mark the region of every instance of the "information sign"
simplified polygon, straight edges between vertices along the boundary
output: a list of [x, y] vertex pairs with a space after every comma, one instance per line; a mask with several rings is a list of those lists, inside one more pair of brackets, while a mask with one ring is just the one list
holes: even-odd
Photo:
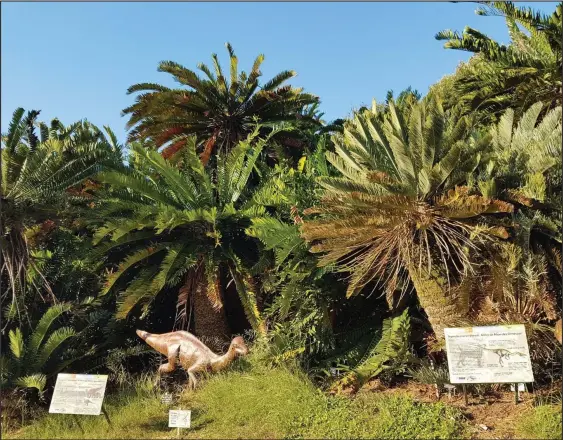
[[528, 345], [524, 325], [508, 325], [506, 326], [472, 327], [464, 328], [448, 328], [444, 329], [450, 379], [450, 383], [454, 384], [473, 383], [525, 383], [534, 381]]
[[100, 415], [102, 411], [102, 407], [107, 381], [107, 375], [66, 374], [58, 374], [53, 395], [51, 401], [49, 411], [51, 413], [87, 415]]

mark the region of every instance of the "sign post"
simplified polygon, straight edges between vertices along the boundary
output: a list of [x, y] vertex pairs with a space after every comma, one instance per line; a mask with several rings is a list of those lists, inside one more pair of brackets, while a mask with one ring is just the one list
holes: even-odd
[[466, 384], [507, 383], [515, 383], [515, 403], [518, 403], [518, 383], [534, 382], [528, 345], [524, 325], [505, 325], [499, 326], [456, 328], [444, 328], [450, 380], [451, 384], [463, 384], [466, 406], [467, 402]]

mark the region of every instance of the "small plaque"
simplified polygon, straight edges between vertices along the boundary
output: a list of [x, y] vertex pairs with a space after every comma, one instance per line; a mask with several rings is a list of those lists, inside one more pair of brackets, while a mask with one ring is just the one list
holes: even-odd
[[170, 405], [172, 403], [173, 399], [173, 398], [172, 394], [168, 393], [164, 393], [161, 398], [161, 402], [166, 405]]
[[497, 326], [462, 328], [448, 328], [444, 329], [450, 379], [451, 384], [472, 383], [525, 383], [534, 381], [527, 339], [524, 325], [508, 325], [504, 326]]
[[64, 374], [58, 374], [54, 390], [49, 409], [49, 413], [71, 414], [84, 415], [100, 415], [107, 382], [107, 375]]
[[191, 418], [191, 410], [169, 410], [169, 427], [174, 428], [190, 428]]
[[[524, 392], [526, 391], [525, 384], [523, 383], [519, 383], [518, 386], [518, 391], [520, 392]], [[510, 388], [513, 392], [515, 391], [515, 387], [513, 383]]]

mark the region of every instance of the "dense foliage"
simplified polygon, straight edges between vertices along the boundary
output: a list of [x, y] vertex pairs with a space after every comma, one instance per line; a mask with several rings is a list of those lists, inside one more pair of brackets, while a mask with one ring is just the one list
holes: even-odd
[[[214, 73], [204, 63], [198, 66], [205, 78], [170, 60], [160, 64], [159, 70], [171, 74], [184, 88], [172, 89], [156, 84], [136, 84], [128, 92], [143, 92], [124, 113], [130, 116], [128, 144], [121, 146], [109, 128], [102, 130], [83, 120], [66, 127], [56, 119], [47, 124], [36, 121], [40, 112], [17, 109], [7, 132], [2, 135], [0, 298], [2, 302], [2, 388], [31, 388], [48, 393], [55, 374], [65, 368], [118, 371], [115, 360], [137, 355], [136, 369], [143, 369], [142, 352], [135, 343], [135, 327], [158, 333], [179, 329], [192, 331], [218, 350], [233, 334], [246, 332], [269, 364], [297, 363], [322, 385], [335, 391], [351, 386], [356, 389], [375, 376], [389, 382], [399, 375], [438, 378], [444, 366], [428, 368], [427, 356], [440, 363], [444, 327], [475, 324], [524, 323], [527, 327], [537, 380], [553, 379], [561, 348], [553, 333], [560, 310], [562, 281], [561, 42], [561, 4], [550, 17], [503, 2], [487, 3], [477, 13], [505, 16], [512, 42], [504, 47], [474, 29], [438, 33], [448, 48], [472, 51], [475, 55], [455, 73], [436, 84], [425, 97], [411, 89], [354, 112], [350, 118], [330, 124], [322, 122], [317, 97], [283, 84], [296, 73], [285, 70], [264, 84], [259, 83], [261, 54], [248, 74], [238, 71], [237, 58], [229, 44], [229, 80], [214, 55]], [[422, 420], [428, 416], [422, 410], [415, 416]]]

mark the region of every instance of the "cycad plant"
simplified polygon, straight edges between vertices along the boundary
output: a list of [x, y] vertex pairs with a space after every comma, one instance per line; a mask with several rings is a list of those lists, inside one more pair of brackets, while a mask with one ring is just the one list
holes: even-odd
[[510, 242], [500, 243], [489, 249], [492, 253], [483, 265], [485, 282], [474, 285], [476, 290], [481, 291], [480, 321], [484, 323], [505, 322], [529, 323], [528, 333], [531, 339], [533, 357], [549, 358], [553, 351], [554, 340], [551, 326], [559, 314], [557, 295], [561, 288], [561, 246], [562, 240], [561, 207], [561, 143], [562, 139], [561, 116], [561, 106], [553, 109], [540, 118], [544, 105], [540, 102], [530, 107], [519, 120], [515, 119], [514, 111], [510, 109], [503, 114], [498, 124], [491, 128], [491, 150], [481, 165], [476, 183], [484, 195], [509, 201], [516, 207], [512, 221], [514, 225]]
[[466, 183], [477, 166], [489, 139], [470, 136], [465, 118], [455, 121], [446, 118], [439, 102], [431, 98], [411, 106], [408, 126], [393, 101], [389, 101], [389, 110], [382, 123], [375, 109], [358, 114], [346, 124], [343, 136], [335, 136], [336, 153], [327, 153], [327, 158], [340, 172], [342, 176], [321, 178], [320, 183], [325, 190], [321, 204], [307, 211], [319, 217], [306, 219], [302, 229], [303, 235], [313, 245], [311, 251], [322, 253], [320, 265], [335, 264], [350, 274], [347, 296], [355, 295], [370, 282], [385, 286], [391, 303], [395, 291], [405, 291], [410, 279], [437, 337], [443, 337], [443, 327], [464, 322], [468, 302], [457, 290], [464, 275], [472, 270], [470, 253], [477, 247], [470, 237], [471, 232], [482, 231], [494, 232], [499, 230], [492, 227], [476, 228], [482, 215], [493, 213], [509, 213], [514, 208], [510, 204], [473, 193]]
[[[231, 46], [227, 42], [230, 62], [228, 73], [224, 73], [216, 54], [212, 55], [213, 69], [202, 63], [197, 66], [205, 76], [201, 77], [194, 72], [173, 61], [164, 61], [160, 63], [158, 70], [172, 75], [184, 88], [169, 88], [158, 84], [144, 83], [133, 85], [128, 89], [128, 93], [144, 92], [136, 98], [136, 103], [123, 110], [123, 114], [130, 115], [127, 127], [132, 129], [129, 134], [129, 141], [150, 140], [154, 148], [161, 149], [165, 158], [170, 157], [185, 146], [187, 138], [196, 134], [201, 160], [205, 165], [215, 152], [227, 152], [252, 132], [256, 121], [262, 123], [262, 134], [267, 134], [273, 124], [277, 125], [283, 122], [290, 122], [301, 126], [320, 126], [319, 121], [304, 111], [307, 107], [318, 102], [318, 98], [283, 83], [297, 75], [293, 70], [280, 72], [267, 82], [260, 84], [260, 67], [265, 58], [262, 54], [257, 57], [249, 74], [238, 71], [238, 60]], [[288, 137], [288, 133], [278, 133], [280, 142]]]
[[69, 338], [75, 337], [75, 331], [70, 327], [62, 327], [50, 332], [51, 327], [59, 317], [73, 308], [71, 303], [60, 303], [47, 309], [27, 339], [19, 327], [9, 331], [9, 354], [1, 354], [0, 359], [0, 381], [3, 389], [15, 386], [26, 388], [35, 388], [41, 393], [45, 388], [48, 377], [56, 374], [65, 368], [70, 362], [61, 360], [61, 349]]
[[455, 75], [455, 92], [450, 98], [453, 104], [461, 103], [468, 113], [477, 109], [486, 110], [486, 119], [494, 119], [504, 110], [511, 107], [523, 111], [538, 101], [548, 103], [551, 108], [561, 104], [562, 82], [561, 76], [562, 64], [562, 15], [561, 3], [557, 5], [552, 15], [546, 16], [529, 8], [516, 6], [511, 2], [481, 2], [485, 4], [476, 11], [479, 15], [505, 16], [511, 43], [506, 46], [498, 43], [477, 30], [467, 27], [462, 34], [448, 30], [440, 32], [435, 36], [439, 40], [447, 40], [444, 48], [468, 51], [477, 55]]
[[193, 304], [195, 331], [201, 336], [225, 338], [230, 333], [225, 317], [224, 294], [229, 278], [234, 282], [248, 320], [255, 331], [261, 333], [265, 332], [265, 324], [257, 306], [257, 290], [249, 270], [258, 253], [257, 241], [247, 236], [245, 231], [253, 219], [268, 216], [266, 206], [274, 203], [279, 192], [268, 180], [255, 188], [250, 187], [249, 178], [254, 171], [257, 159], [270, 138], [259, 138], [259, 126], [247, 138], [227, 153], [218, 155], [216, 170], [204, 167], [198, 158], [193, 142], [182, 152], [184, 159], [181, 168], [168, 161], [158, 153], [133, 144], [129, 166], [101, 173], [98, 178], [112, 188], [106, 193], [101, 193], [92, 214], [106, 223], [95, 232], [95, 241], [100, 244], [99, 252], [107, 254], [112, 250], [127, 251], [128, 256], [108, 274], [103, 290], [104, 294], [128, 282], [126, 288], [119, 292], [117, 317], [124, 318], [140, 309], [147, 313], [153, 300], [164, 289], [174, 289], [178, 297], [178, 317], [184, 327], [187, 315], [188, 298]]
[[540, 122], [540, 117], [545, 105], [539, 102], [529, 108], [520, 119], [516, 120], [514, 111], [510, 109], [503, 114], [498, 124], [491, 128], [492, 147], [480, 167], [476, 180], [476, 184], [483, 195], [503, 199], [513, 204], [516, 208], [514, 220], [518, 227], [513, 231], [516, 242], [526, 254], [530, 252], [543, 254], [555, 270], [561, 275], [560, 249], [561, 241], [561, 171], [562, 109], [558, 107], [546, 113]]
[[[71, 195], [68, 190], [99, 171], [101, 163], [120, 162], [121, 153], [114, 143], [101, 135], [98, 129], [86, 123], [71, 129], [61, 130], [60, 125], [55, 123], [53, 129], [49, 132], [44, 125], [40, 126], [42, 134], [40, 139], [36, 134], [36, 121], [39, 111], [26, 112], [20, 108], [15, 111], [7, 133], [2, 136], [2, 169], [0, 187], [1, 208], [0, 212], [1, 220], [0, 240], [2, 256], [2, 263], [0, 269], [1, 299], [4, 304], [11, 303], [12, 307], [19, 307], [17, 314], [25, 314], [25, 307], [20, 307], [23, 296], [31, 286], [36, 291], [46, 291], [52, 294], [47, 281], [41, 274], [36, 260], [31, 256], [28, 238], [30, 229], [40, 224], [56, 219], [61, 210], [66, 207]], [[33, 270], [37, 276], [31, 277], [27, 275], [28, 270]]]

